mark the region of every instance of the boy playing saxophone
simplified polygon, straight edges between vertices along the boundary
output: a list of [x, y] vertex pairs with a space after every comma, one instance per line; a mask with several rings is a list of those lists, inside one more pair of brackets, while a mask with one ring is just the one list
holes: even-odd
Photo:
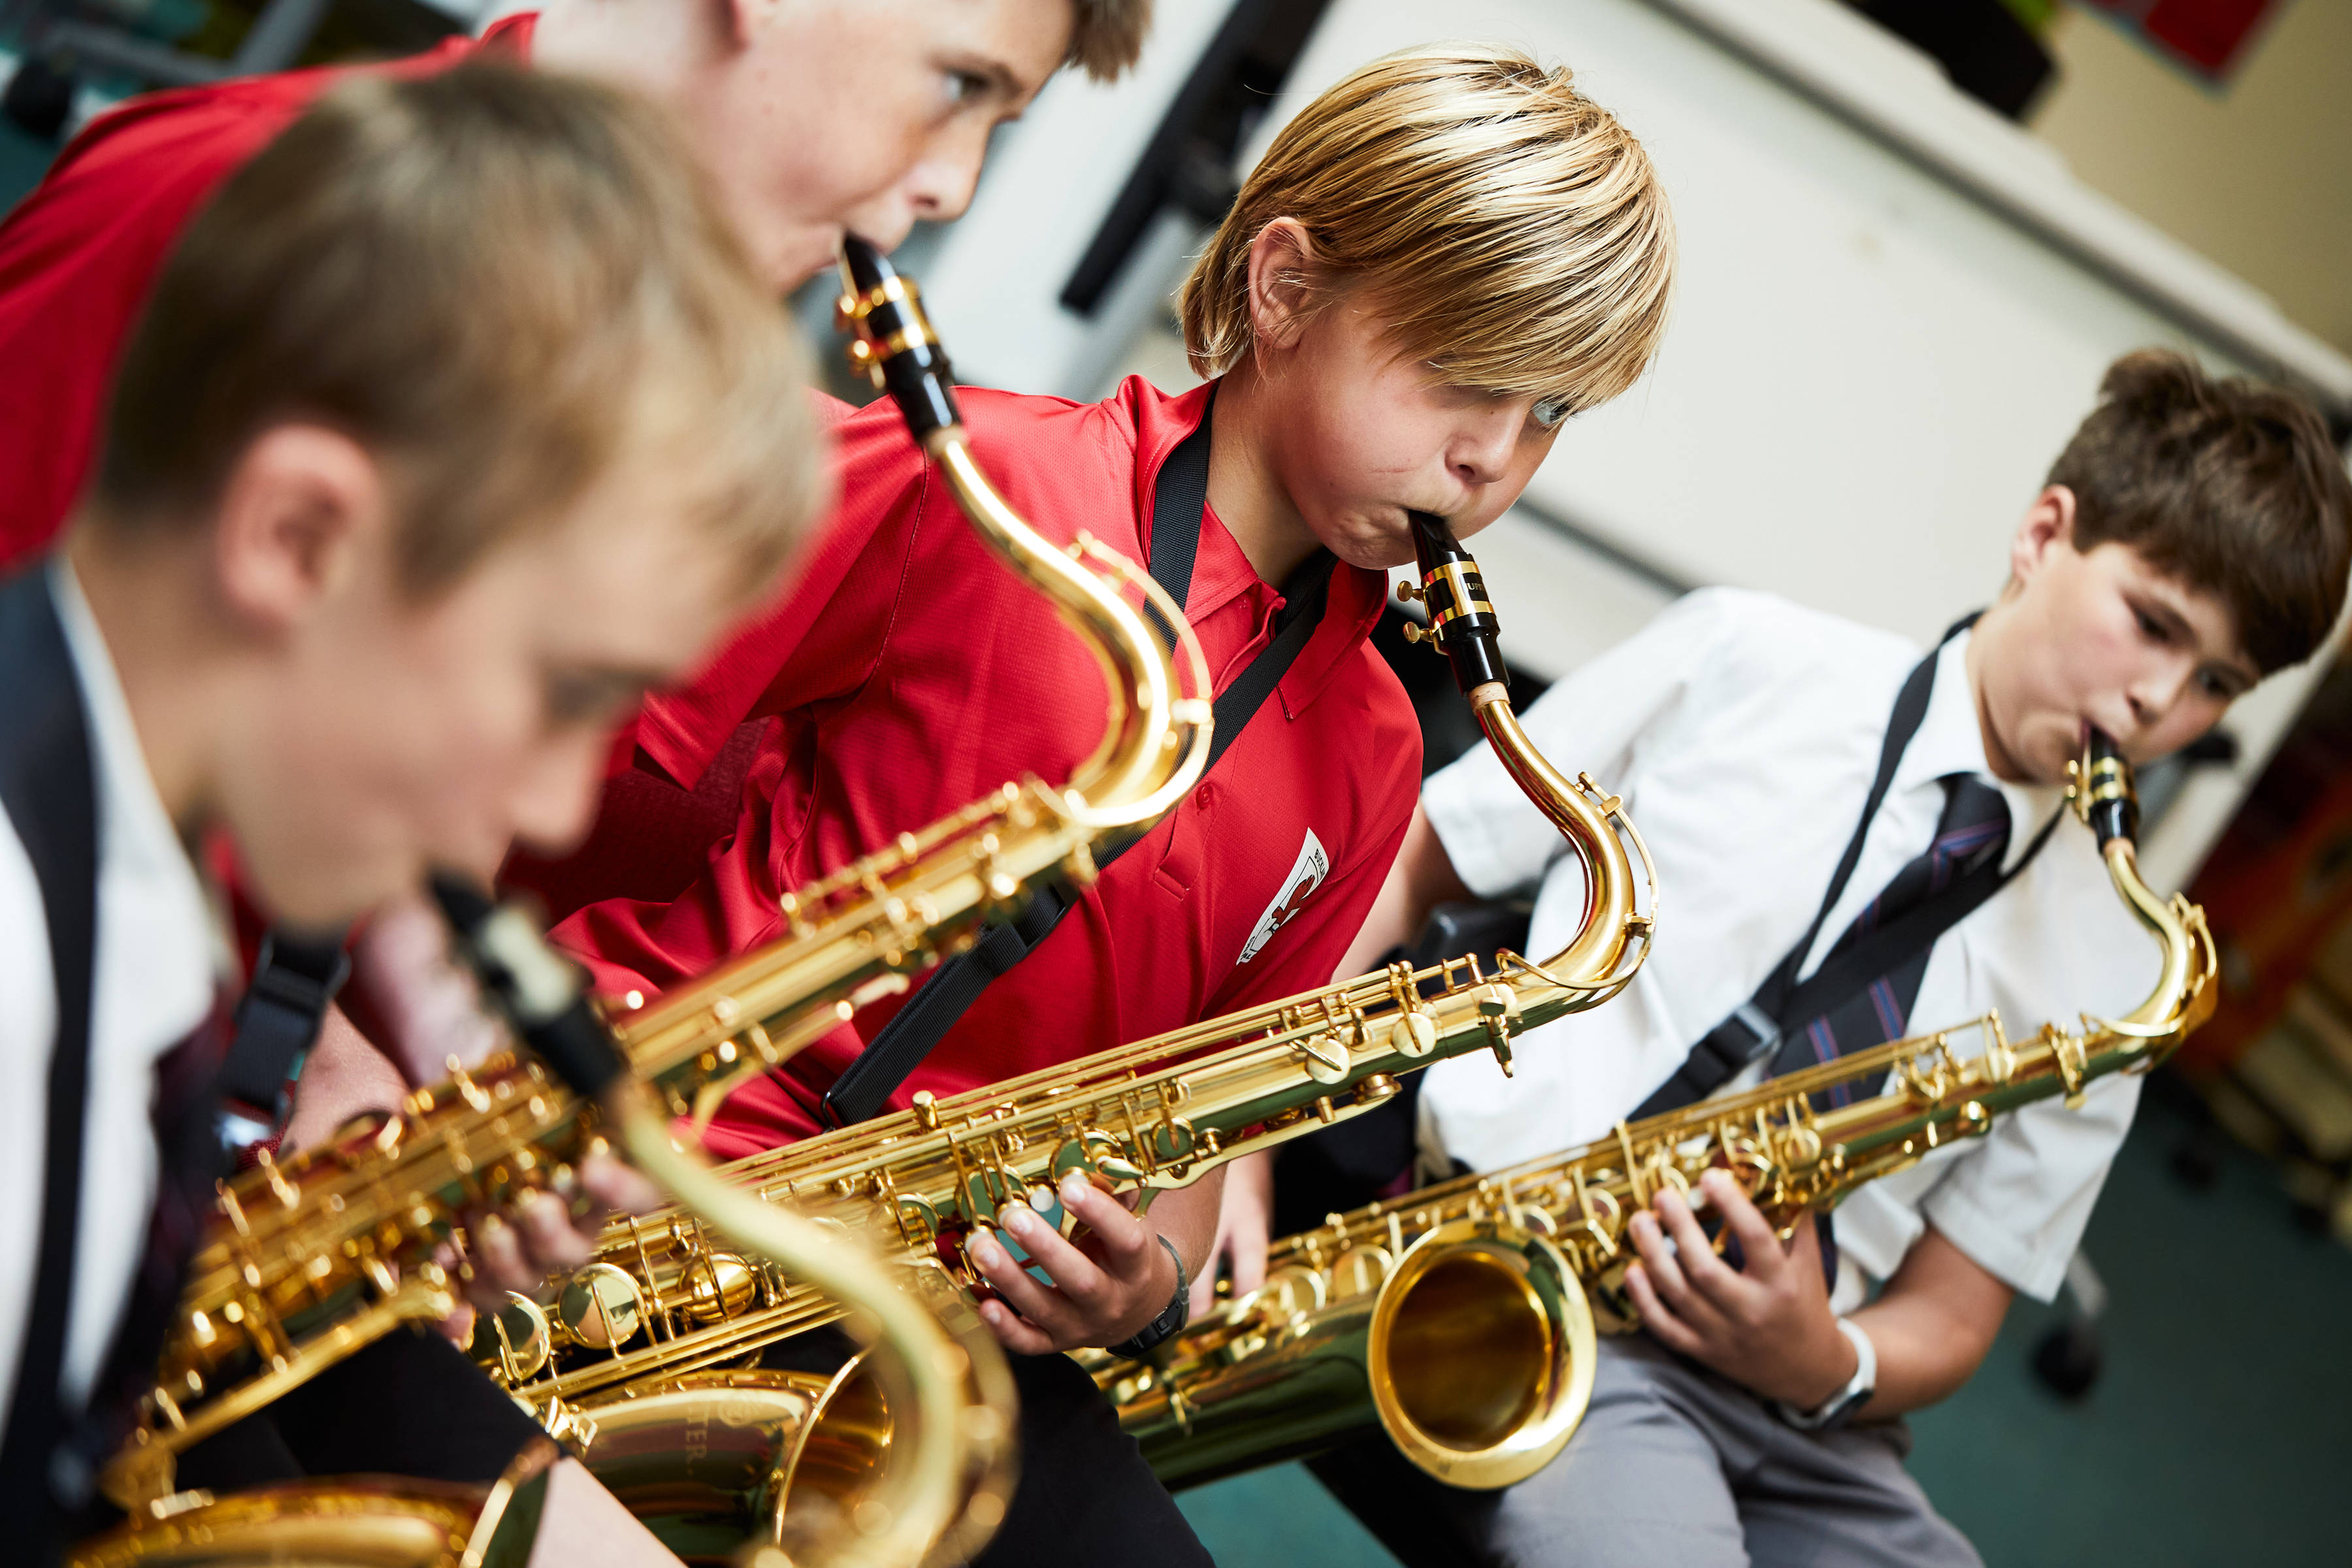
[[[941, 1024], [920, 986], [896, 1016], [879, 1007], [730, 1100], [709, 1134], [719, 1153], [766, 1150], [927, 1091], [944, 1097], [1323, 984], [1364, 915], [1408, 820], [1419, 771], [1418, 732], [1402, 691], [1365, 641], [1384, 600], [1384, 568], [1413, 558], [1407, 511], [1436, 511], [1466, 537], [1515, 500], [1566, 417], [1622, 392], [1645, 366], [1663, 325], [1673, 248], [1664, 195], [1639, 143], [1558, 71], [1508, 50], [1462, 46], [1409, 51], [1367, 66], [1307, 106], [1274, 142], [1183, 290], [1186, 338], [1210, 386], [1173, 398], [1134, 378], [1102, 404], [963, 392], [974, 454], [1013, 506], [1058, 542], [1086, 531], [1152, 569], [1184, 607], [1222, 694], [1244, 684], [1263, 700], [1230, 727], [1230, 751], [1167, 819], [1105, 869], [1047, 936]], [[1024, 773], [1066, 780], [1099, 729], [1101, 676], [1041, 604], [984, 554], [886, 405], [842, 421], [844, 507], [793, 595], [684, 695], [650, 703], [588, 853], [541, 879], [565, 920], [557, 931], [613, 994], [656, 993], [776, 933], [781, 894]], [[1133, 1215], [1081, 1181], [1058, 1194], [1086, 1237], [1074, 1245], [1016, 1203], [1005, 1226], [1053, 1282], [1034, 1279], [989, 1236], [971, 1254], [1001, 1297], [982, 1308], [1022, 1377], [1025, 1479], [992, 1552], [1091, 1562], [1112, 1538], [1138, 1563], [1202, 1562], [1199, 1545], [1064, 1348], [1155, 1342], [1180, 1321], [1215, 1216], [1215, 1177]], [[875, 1083], [862, 1053], [929, 1015], [915, 1066]], [[713, 795], [730, 811], [667, 861], [646, 849]]]
[[[1701, 591], [1551, 689], [1525, 720], [1543, 748], [1586, 762], [1641, 821], [1674, 910], [1632, 992], [1610, 1008], [1553, 1026], [1568, 1037], [1523, 1056], [1516, 1085], [1473, 1059], [1432, 1068], [1421, 1105], [1424, 1153], [1486, 1171], [1602, 1135], [1611, 1126], [1996, 1008], [2011, 1023], [2121, 1015], [2148, 990], [2147, 947], [2086, 835], [2056, 826], [2065, 766], [2095, 726], [2137, 763], [2169, 754], [2211, 729], [2239, 695], [2322, 646], [2342, 605], [2352, 548], [2352, 487], [2317, 416], [2287, 392], [2207, 376], [2180, 356], [2150, 351], [2121, 360], [2014, 533], [2001, 594], [1924, 658], [1904, 639], [1750, 592]], [[1562, 1457], [1501, 1494], [1447, 1491], [1372, 1441], [1318, 1462], [1318, 1474], [1410, 1563], [1973, 1564], [1978, 1557], [1906, 1473], [1903, 1415], [1958, 1390], [1988, 1352], [2013, 1293], [2053, 1295], [2136, 1105], [2136, 1076], [2096, 1083], [2078, 1110], [2044, 1101], [1862, 1189], [1785, 1246], [1726, 1174], [1702, 1184], [1746, 1263], [1735, 1269], [1670, 1187], [1627, 1227], [1639, 1256], [1624, 1279], [1644, 1332], [1602, 1342], [1591, 1411]], [[1437, 903], [1538, 886], [1532, 945], [1581, 907], [1580, 872], [1482, 749], [1432, 778], [1350, 966], [1408, 937]]]
[[[658, 112], [612, 89], [477, 64], [421, 79], [358, 79], [334, 90], [227, 182], [166, 263], [117, 378], [98, 475], [59, 552], [0, 584], [7, 686], [0, 715], [0, 1097], [10, 1201], [0, 1208], [0, 1504], [16, 1561], [45, 1563], [108, 1515], [94, 1484], [149, 1387], [187, 1256], [212, 1211], [218, 936], [199, 853], [233, 837], [253, 897], [298, 928], [342, 922], [416, 885], [428, 867], [486, 864], [515, 836], [560, 847], [585, 828], [613, 720], [653, 685], [677, 679], [773, 576], [824, 494], [800, 352], [761, 279]], [[442, 1340], [398, 1333], [305, 1386], [310, 1394], [382, 1352], [367, 1394], [316, 1402], [317, 1441], [224, 1461], [239, 1482], [332, 1468], [474, 1480], [497, 1476], [538, 1432]], [[575, 1463], [554, 1468], [535, 1562], [657, 1563], [667, 1557]]]

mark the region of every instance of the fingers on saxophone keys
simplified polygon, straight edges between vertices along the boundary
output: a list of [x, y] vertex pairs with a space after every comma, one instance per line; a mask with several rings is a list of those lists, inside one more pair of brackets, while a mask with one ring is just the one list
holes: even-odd
[[1661, 1300], [1643, 1265], [1637, 1262], [1629, 1268], [1623, 1280], [1625, 1292], [1633, 1303], [1643, 1328], [1668, 1348], [1685, 1354], [1696, 1354], [1704, 1342]]
[[483, 1215], [471, 1228], [472, 1254], [478, 1280], [487, 1280], [492, 1293], [508, 1290], [529, 1291], [538, 1279], [524, 1258], [521, 1241], [514, 1227], [497, 1213]]
[[663, 1205], [666, 1197], [661, 1188], [642, 1173], [608, 1154], [595, 1154], [581, 1162], [579, 1172], [582, 1187], [607, 1211], [645, 1215]]

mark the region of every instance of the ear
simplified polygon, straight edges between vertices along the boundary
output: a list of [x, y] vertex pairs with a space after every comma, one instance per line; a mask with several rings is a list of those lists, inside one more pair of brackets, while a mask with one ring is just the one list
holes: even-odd
[[2021, 521], [2012, 541], [2011, 587], [2021, 587], [2039, 574], [2053, 549], [2062, 545], [2072, 550], [2077, 500], [2068, 486], [2049, 485], [2035, 498]]
[[1296, 218], [1282, 216], [1264, 226], [1250, 246], [1248, 270], [1249, 300], [1254, 346], [1285, 349], [1295, 342], [1313, 301], [1312, 279], [1318, 266], [1309, 231]]
[[220, 594], [232, 614], [263, 635], [279, 635], [314, 615], [357, 572], [362, 552], [379, 542], [390, 525], [389, 500], [382, 470], [366, 449], [342, 433], [309, 424], [268, 427], [247, 446], [227, 475], [215, 522], [214, 549]]

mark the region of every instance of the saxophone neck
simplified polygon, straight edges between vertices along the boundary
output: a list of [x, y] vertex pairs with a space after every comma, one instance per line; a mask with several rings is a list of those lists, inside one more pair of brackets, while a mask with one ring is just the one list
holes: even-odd
[[2210, 942], [2205, 931], [2201, 911], [2178, 900], [2167, 900], [2147, 886], [2137, 867], [2137, 844], [2139, 813], [2132, 765], [2111, 738], [2095, 728], [2087, 731], [2083, 756], [2069, 764], [2069, 795], [2074, 812], [2093, 829], [2115, 890], [2158, 943], [2162, 960], [2157, 985], [2140, 1006], [2105, 1026], [2120, 1034], [2159, 1041], [2166, 1051], [2210, 1012], [2215, 1000], [2210, 982], [2214, 965]]
[[[1210, 685], [1206, 664], [1180, 605], [1128, 562], [1083, 535], [1067, 552], [1043, 537], [993, 487], [974, 458], [956, 399], [950, 366], [920, 304], [919, 289], [871, 245], [851, 235], [842, 243], [840, 318], [852, 335], [849, 359], [892, 398], [916, 443], [939, 465], [950, 489], [975, 530], [1016, 573], [1048, 598], [1095, 654], [1104, 672], [1110, 702], [1104, 738], [1062, 793], [1076, 816], [1099, 829], [1141, 830], [1174, 805], [1207, 764]], [[1121, 592], [1122, 585], [1132, 585], [1158, 605], [1178, 638], [1171, 653]]]
[[1649, 879], [1649, 913], [1637, 911], [1633, 865], [1625, 845], [1630, 840], [1647, 871], [1647, 853], [1614, 797], [1602, 797], [1588, 778], [1571, 782], [1541, 754], [1516, 719], [1499, 647], [1500, 624], [1475, 561], [1455, 538], [1445, 520], [1425, 511], [1409, 512], [1420, 578], [1418, 589], [1401, 584], [1399, 597], [1423, 603], [1429, 614], [1428, 627], [1408, 626], [1408, 639], [1429, 643], [1446, 658], [1496, 756], [1517, 785], [1562, 834], [1585, 868], [1587, 894], [1584, 916], [1568, 947], [1535, 968], [1570, 991], [1591, 993], [1581, 1005], [1615, 994], [1646, 954], [1646, 942], [1655, 907], [1654, 878]]

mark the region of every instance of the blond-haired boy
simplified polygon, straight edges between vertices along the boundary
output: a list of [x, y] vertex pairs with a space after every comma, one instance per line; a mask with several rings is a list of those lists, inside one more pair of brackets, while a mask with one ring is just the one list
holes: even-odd
[[[1419, 736], [1402, 690], [1365, 641], [1383, 603], [1384, 567], [1411, 559], [1407, 509], [1441, 512], [1467, 536], [1515, 500], [1566, 417], [1622, 392], [1645, 365], [1662, 331], [1674, 260], [1666, 198], [1639, 142], [1559, 70], [1508, 49], [1460, 46], [1411, 50], [1370, 64], [1305, 107], [1276, 138], [1184, 290], [1194, 360], [1213, 384], [1173, 398], [1134, 378], [1100, 405], [967, 392], [975, 453], [1012, 503], [1057, 540], [1087, 531], [1150, 565], [1186, 607], [1221, 693], [1262, 658], [1287, 658], [1276, 686], [1194, 793], [1085, 892], [1050, 937], [961, 1013], [910, 1076], [824, 1103], [881, 1017], [860, 1020], [731, 1099], [709, 1135], [726, 1154], [772, 1147], [924, 1089], [945, 1096], [1324, 983], [1363, 916], [1404, 830], [1419, 774]], [[649, 703], [637, 729], [637, 773], [609, 800], [590, 853], [551, 877], [581, 908], [558, 931], [611, 991], [656, 992], [776, 932], [777, 896], [1025, 773], [1067, 778], [1100, 734], [1101, 675], [1045, 606], [987, 557], [886, 404], [843, 420], [845, 506], [794, 595], [684, 696]], [[1164, 1331], [1208, 1258], [1217, 1181], [1132, 1214], [1086, 1187], [1062, 1194], [1089, 1238], [1072, 1247], [1017, 1205], [1008, 1226], [1056, 1282], [1045, 1287], [985, 1238], [974, 1254], [1003, 1298], [984, 1310], [1022, 1367], [1026, 1479], [997, 1551], [1091, 1559], [1113, 1529], [1146, 1562], [1200, 1561], [1197, 1544], [1076, 1366], [1048, 1352]], [[742, 784], [722, 783], [730, 839], [706, 834], [668, 864], [641, 852], [723, 752]]]
[[[357, 79], [336, 89], [228, 182], [167, 263], [122, 364], [97, 479], [61, 552], [0, 584], [10, 679], [0, 730], [0, 1111], [9, 1199], [0, 1209], [0, 1508], [19, 1561], [47, 1562], [104, 1513], [91, 1485], [152, 1373], [185, 1251], [210, 1206], [215, 935], [194, 850], [215, 835], [234, 838], [254, 898], [298, 926], [341, 922], [415, 884], [428, 865], [486, 863], [514, 836], [560, 846], [586, 826], [612, 721], [651, 687], [677, 679], [770, 582], [824, 494], [799, 350], [722, 210], [657, 112], [609, 89], [483, 65], [414, 80]], [[436, 1390], [495, 1395], [444, 1342], [394, 1335], [369, 1399], [320, 1412], [345, 1462], [310, 1448], [304, 1464], [473, 1479], [495, 1474], [532, 1429], [449, 1424]], [[554, 1473], [541, 1560], [655, 1562], [659, 1549], [572, 1464]], [[370, 1444], [398, 1428], [422, 1439], [399, 1455]]]

